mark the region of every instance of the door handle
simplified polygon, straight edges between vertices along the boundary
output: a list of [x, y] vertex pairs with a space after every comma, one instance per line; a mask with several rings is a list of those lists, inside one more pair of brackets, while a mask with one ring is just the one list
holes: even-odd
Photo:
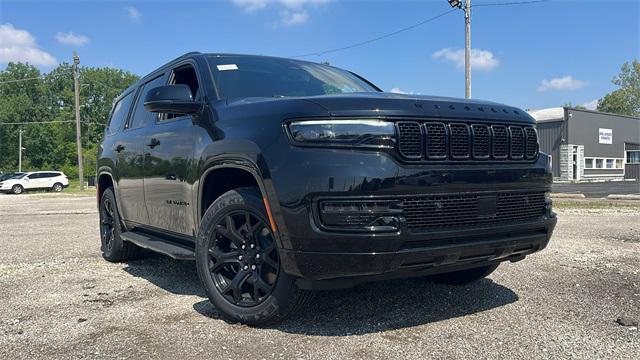
[[158, 139], [154, 138], [153, 137], [147, 145], [148, 146], [153, 149], [155, 147], [159, 145], [160, 145], [160, 141]]
[[119, 153], [124, 150], [125, 150], [125, 146], [121, 145], [123, 144], [119, 144], [114, 147], [114, 151], [115, 151]]

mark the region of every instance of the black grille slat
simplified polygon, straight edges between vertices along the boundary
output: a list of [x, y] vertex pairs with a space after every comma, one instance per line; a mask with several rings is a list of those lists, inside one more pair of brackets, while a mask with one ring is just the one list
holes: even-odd
[[473, 157], [476, 159], [488, 159], [490, 155], [491, 149], [491, 134], [488, 125], [473, 125], [471, 126], [473, 138], [473, 143], [472, 147], [473, 153]]
[[531, 127], [525, 128], [526, 140], [526, 159], [534, 159], [537, 157], [539, 149], [537, 133], [535, 129]]
[[499, 224], [507, 222], [517, 222], [537, 219], [543, 215], [545, 210], [545, 203], [544, 192], [521, 192], [517, 193], [497, 193], [496, 198], [496, 211], [494, 215], [483, 217], [479, 216], [478, 206], [480, 194], [449, 195], [443, 196], [424, 196], [407, 198], [403, 202], [403, 215], [407, 222], [407, 226], [413, 231], [423, 231], [441, 228], [455, 228], [484, 225]]
[[493, 138], [493, 157], [496, 159], [506, 159], [509, 153], [509, 134], [506, 126], [498, 125], [492, 126]]
[[468, 125], [464, 124], [450, 124], [449, 126], [450, 138], [449, 142], [450, 146], [450, 153], [452, 158], [457, 160], [461, 160], [468, 159], [470, 155], [470, 134]]
[[441, 123], [425, 123], [426, 141], [426, 155], [428, 159], [433, 160], [437, 160], [446, 159], [447, 155], [447, 132], [445, 124]]
[[524, 143], [525, 141], [524, 136], [524, 132], [522, 128], [523, 127], [511, 126], [510, 125], [509, 129], [511, 140], [510, 153], [511, 159], [522, 159], [524, 156]]
[[414, 159], [418, 159], [422, 157], [423, 141], [423, 137], [421, 127], [418, 122], [398, 122], [397, 125], [399, 137], [399, 151], [403, 157]]

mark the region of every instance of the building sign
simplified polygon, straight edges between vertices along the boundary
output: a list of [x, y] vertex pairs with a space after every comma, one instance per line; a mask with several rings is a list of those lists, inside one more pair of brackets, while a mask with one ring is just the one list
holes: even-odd
[[602, 144], [612, 144], [612, 129], [600, 128], [599, 129], [599, 143]]

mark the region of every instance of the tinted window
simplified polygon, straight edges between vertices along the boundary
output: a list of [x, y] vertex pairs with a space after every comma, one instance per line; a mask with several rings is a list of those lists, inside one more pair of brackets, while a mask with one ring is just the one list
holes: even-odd
[[160, 86], [164, 85], [164, 78], [165, 77], [161, 76], [146, 83], [143, 87], [137, 99], [136, 106], [130, 123], [126, 125], [128, 129], [133, 129], [143, 127], [154, 120], [153, 119], [158, 115], [153, 113], [149, 112], [144, 109], [144, 100], [148, 92], [154, 88]]
[[34, 173], [28, 176], [28, 178], [34, 180], [32, 179], [37, 179], [42, 178], [42, 176], [43, 174], [38, 173]]
[[349, 72], [329, 66], [307, 62], [284, 59], [261, 57], [242, 57], [238, 56], [218, 57], [211, 56], [208, 60], [220, 97], [225, 98], [268, 97], [290, 97], [363, 92], [378, 92], [375, 88], [365, 81]]
[[110, 135], [117, 133], [127, 116], [132, 100], [133, 96], [133, 92], [131, 92], [115, 104], [109, 124], [107, 132]]
[[[199, 85], [198, 80], [195, 69], [190, 65], [186, 65], [173, 70], [171, 74], [170, 81], [170, 85], [181, 84], [189, 86], [193, 98], [195, 99], [197, 96]], [[160, 114], [159, 121], [167, 120], [172, 119], [178, 117], [185, 116], [178, 114]]]

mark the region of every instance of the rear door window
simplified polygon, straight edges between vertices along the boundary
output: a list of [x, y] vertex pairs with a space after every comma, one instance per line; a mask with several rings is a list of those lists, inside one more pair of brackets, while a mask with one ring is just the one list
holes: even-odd
[[121, 99], [115, 104], [113, 109], [111, 118], [107, 130], [107, 134], [112, 135], [118, 132], [127, 116], [129, 111], [134, 93], [131, 92]]

